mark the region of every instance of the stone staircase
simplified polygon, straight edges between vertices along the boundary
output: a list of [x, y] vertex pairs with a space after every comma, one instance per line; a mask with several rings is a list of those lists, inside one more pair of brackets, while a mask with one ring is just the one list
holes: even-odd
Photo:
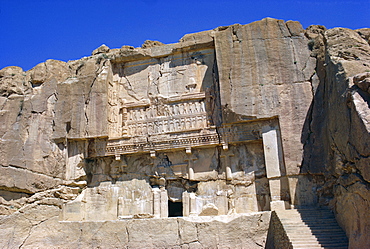
[[348, 240], [345, 233], [338, 224], [331, 210], [322, 208], [312, 207], [314, 208], [308, 208], [285, 210], [276, 211], [287, 234], [294, 249], [297, 248], [323, 248], [348, 249]]

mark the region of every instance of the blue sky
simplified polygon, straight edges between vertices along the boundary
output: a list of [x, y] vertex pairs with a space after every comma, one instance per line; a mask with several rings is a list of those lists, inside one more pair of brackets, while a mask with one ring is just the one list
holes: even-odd
[[212, 29], [219, 26], [230, 25], [235, 23], [246, 24], [267, 17], [300, 21], [304, 28], [312, 24], [321, 24], [328, 28], [343, 27], [354, 29], [365, 27], [370, 27], [370, 0], [296, 1], [260, 0], [250, 1], [246, 0], [222, 1], [190, 0], [186, 1], [148, 0], [127, 1], [109, 0], [58, 0], [0, 0], [0, 29], [1, 39], [0, 68], [13, 65], [22, 67], [25, 71], [48, 59], [56, 59], [65, 61], [77, 59], [90, 55], [91, 51], [103, 44], [113, 48], [118, 48], [124, 45], [140, 46], [146, 40], [158, 40], [165, 43], [175, 43], [185, 34]]

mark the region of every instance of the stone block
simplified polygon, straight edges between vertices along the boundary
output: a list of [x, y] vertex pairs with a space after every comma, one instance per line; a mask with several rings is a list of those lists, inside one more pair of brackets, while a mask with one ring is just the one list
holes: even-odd
[[281, 190], [282, 192], [281, 179], [279, 178], [275, 178], [277, 179], [269, 179], [270, 192], [271, 196], [271, 200], [274, 201], [280, 201], [281, 199]]
[[271, 129], [262, 133], [264, 150], [265, 160], [266, 170], [267, 176], [268, 178], [275, 177], [280, 177], [281, 175], [280, 166], [279, 149], [282, 150], [279, 147], [277, 130], [275, 129]]
[[270, 203], [271, 211], [284, 210], [286, 209], [286, 205], [285, 201], [281, 201], [275, 200], [277, 201], [271, 201]]

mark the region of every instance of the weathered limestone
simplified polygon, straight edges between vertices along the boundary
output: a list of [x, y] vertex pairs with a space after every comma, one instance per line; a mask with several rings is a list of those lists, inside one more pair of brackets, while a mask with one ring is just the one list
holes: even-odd
[[[6, 237], [0, 239], [0, 245], [14, 247], [181, 247], [185, 248], [208, 247], [265, 247], [268, 215], [262, 211], [277, 210], [306, 205], [327, 205], [336, 211], [338, 221], [346, 231], [353, 249], [369, 244], [368, 204], [370, 120], [369, 107], [369, 46], [367, 29], [353, 31], [341, 28], [328, 30], [321, 26], [311, 26], [305, 32], [299, 23], [267, 18], [247, 25], [235, 25], [183, 36], [178, 43], [166, 45], [156, 41], [146, 41], [140, 49], [125, 45], [119, 49], [111, 49], [104, 45], [93, 51], [92, 56], [69, 62], [49, 60], [26, 72], [16, 66], [0, 69], [0, 215], [0, 226]], [[353, 218], [346, 210], [356, 210], [357, 217]], [[262, 212], [251, 216], [239, 215], [253, 212]]]
[[[366, 215], [370, 206], [364, 202], [369, 191], [367, 187], [369, 182], [368, 173], [368, 156], [370, 155], [368, 122], [369, 110], [368, 103], [370, 98], [363, 88], [366, 88], [366, 76], [370, 68], [370, 48], [367, 40], [362, 38], [357, 32], [342, 28], [336, 28], [329, 30], [317, 32], [313, 45], [313, 51], [318, 60], [316, 71], [319, 75], [320, 81], [313, 100], [314, 104], [308, 114], [308, 119], [310, 123], [306, 126], [315, 137], [305, 137], [305, 163], [302, 168], [302, 173], [311, 172], [316, 173], [321, 172], [321, 182], [309, 176], [309, 185], [318, 187], [315, 198], [322, 203], [327, 204], [335, 211], [338, 222], [345, 230], [350, 242], [350, 248], [363, 248], [370, 244], [369, 237], [364, 234], [369, 234], [369, 226]], [[297, 188], [307, 184], [307, 180], [300, 179], [297, 184]], [[353, 209], [356, 215], [349, 217]], [[314, 150], [321, 143], [320, 150]], [[310, 29], [317, 30], [317, 26]]]
[[[0, 237], [0, 244], [10, 248], [20, 247], [25, 248], [45, 247], [74, 248], [84, 248], [88, 247], [97, 248], [127, 247], [132, 248], [192, 248], [196, 247], [205, 248], [227, 247], [244, 248], [259, 248], [266, 243], [270, 217], [270, 212], [264, 212], [246, 215], [238, 215], [219, 217], [198, 217], [197, 219], [181, 218], [153, 219], [140, 219], [98, 222], [88, 221], [81, 222], [59, 221], [57, 215], [60, 209], [55, 206], [49, 205], [38, 205], [23, 211], [22, 213], [15, 213], [13, 218], [5, 218], [0, 220], [3, 236]], [[19, 235], [14, 238], [13, 234]]]

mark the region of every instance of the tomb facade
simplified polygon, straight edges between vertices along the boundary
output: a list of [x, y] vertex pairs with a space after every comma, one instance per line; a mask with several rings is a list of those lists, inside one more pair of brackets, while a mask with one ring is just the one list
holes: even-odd
[[[161, 54], [168, 44], [157, 49], [156, 56], [131, 61], [109, 60], [97, 77], [107, 88], [107, 119], [100, 122], [107, 122], [108, 136], [104, 138], [68, 139], [68, 152], [74, 152], [68, 155], [68, 175], [72, 180], [78, 178], [82, 169], [87, 172], [88, 186], [76, 200], [65, 204], [63, 211], [63, 220], [111, 220], [143, 217], [148, 218], [161, 218], [171, 216], [185, 216], [222, 215], [272, 210], [270, 208], [285, 208], [289, 203], [289, 188], [280, 181], [285, 175], [278, 116], [274, 116], [265, 118], [248, 117], [230, 122], [224, 118], [221, 109], [222, 104], [214, 43], [207, 43], [201, 48], [188, 47]], [[78, 166], [82, 159], [86, 164], [83, 169]]]

